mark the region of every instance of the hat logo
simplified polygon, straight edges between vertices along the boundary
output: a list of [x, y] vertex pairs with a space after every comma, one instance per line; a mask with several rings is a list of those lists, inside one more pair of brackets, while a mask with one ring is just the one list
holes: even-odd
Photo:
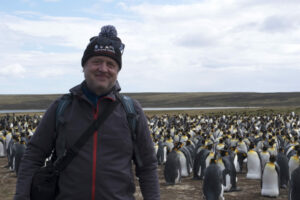
[[109, 52], [115, 54], [115, 50], [113, 46], [111, 45], [107, 45], [103, 46], [105, 45], [100, 45], [96, 44], [94, 47], [94, 52], [98, 52], [102, 51]]

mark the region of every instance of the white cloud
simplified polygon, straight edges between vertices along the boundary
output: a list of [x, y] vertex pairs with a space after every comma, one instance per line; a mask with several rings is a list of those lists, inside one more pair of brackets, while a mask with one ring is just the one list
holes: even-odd
[[64, 70], [55, 68], [53, 69], [49, 69], [43, 70], [43, 69], [38, 72], [39, 76], [42, 78], [46, 78], [60, 76], [66, 73], [62, 71]]
[[26, 72], [25, 68], [20, 64], [19, 63], [15, 63], [13, 64], [12, 64], [5, 66], [1, 68], [0, 69], [0, 76], [11, 77], [16, 77], [20, 78], [24, 77], [24, 73]]

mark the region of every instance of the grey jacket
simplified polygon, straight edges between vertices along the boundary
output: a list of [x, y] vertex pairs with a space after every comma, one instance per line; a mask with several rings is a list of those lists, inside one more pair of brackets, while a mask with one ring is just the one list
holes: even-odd
[[[133, 143], [125, 111], [120, 102], [112, 113], [80, 150], [78, 154], [60, 175], [59, 184], [59, 193], [56, 200], [81, 200], [85, 199], [98, 200], [107, 200], [111, 199], [118, 200], [130, 200], [134, 199], [133, 195], [135, 188], [132, 169]], [[57, 99], [47, 110], [43, 118], [29, 144], [23, 157], [19, 171], [16, 189], [15, 200], [30, 200], [30, 188], [32, 176], [37, 169], [44, 164], [45, 158], [49, 156], [55, 145], [56, 134], [55, 125], [55, 114], [58, 103]], [[103, 109], [108, 104], [116, 100], [115, 92], [120, 90], [117, 83], [112, 92], [98, 100], [96, 108], [93, 104], [82, 91], [83, 83], [69, 90], [73, 95], [72, 103], [68, 106], [64, 112], [64, 119], [65, 123], [59, 127], [59, 134], [65, 134], [66, 138], [66, 146], [69, 148], [92, 122]], [[149, 131], [146, 118], [139, 103], [135, 100], [134, 105], [138, 114], [137, 135], [136, 141], [138, 146], [140, 156], [143, 163], [143, 167], [136, 167], [135, 171], [139, 181], [142, 193], [145, 200], [156, 200], [160, 199], [158, 178], [157, 171], [157, 163], [152, 142]]]

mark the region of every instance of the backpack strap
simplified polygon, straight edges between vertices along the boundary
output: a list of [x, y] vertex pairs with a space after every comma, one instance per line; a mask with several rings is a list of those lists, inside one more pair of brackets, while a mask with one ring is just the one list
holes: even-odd
[[65, 135], [63, 134], [59, 134], [58, 129], [59, 131], [59, 126], [63, 125], [65, 123], [65, 119], [63, 118], [63, 114], [68, 105], [71, 104], [73, 97], [74, 96], [70, 93], [66, 94], [65, 93], [59, 101], [56, 111], [56, 142], [55, 149], [57, 158], [58, 157], [64, 153], [65, 149]]
[[136, 135], [137, 117], [137, 113], [135, 109], [133, 99], [128, 96], [127, 96], [117, 93], [116, 95], [117, 97], [121, 102], [124, 109], [126, 113], [127, 119], [130, 129], [133, 143], [134, 147], [134, 151], [133, 153], [135, 164], [139, 167], [141, 167], [143, 164], [141, 159], [139, 153], [138, 147], [136, 141]]

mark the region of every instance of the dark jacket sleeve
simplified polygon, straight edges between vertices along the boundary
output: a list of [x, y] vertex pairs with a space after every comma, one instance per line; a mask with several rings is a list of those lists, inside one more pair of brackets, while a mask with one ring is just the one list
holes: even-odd
[[138, 120], [137, 129], [137, 143], [141, 160], [143, 164], [142, 167], [136, 166], [136, 174], [139, 179], [140, 186], [141, 190], [144, 200], [160, 200], [160, 193], [158, 177], [157, 164], [157, 160], [155, 155], [153, 142], [151, 138], [148, 126], [146, 117], [139, 103], [136, 102], [136, 109], [139, 116]]
[[46, 158], [51, 154], [55, 137], [55, 115], [57, 104], [56, 100], [49, 108], [44, 115], [34, 134], [29, 142], [24, 154], [20, 165], [16, 187], [16, 193], [13, 200], [30, 200], [30, 192], [32, 177], [35, 172], [43, 165]]

